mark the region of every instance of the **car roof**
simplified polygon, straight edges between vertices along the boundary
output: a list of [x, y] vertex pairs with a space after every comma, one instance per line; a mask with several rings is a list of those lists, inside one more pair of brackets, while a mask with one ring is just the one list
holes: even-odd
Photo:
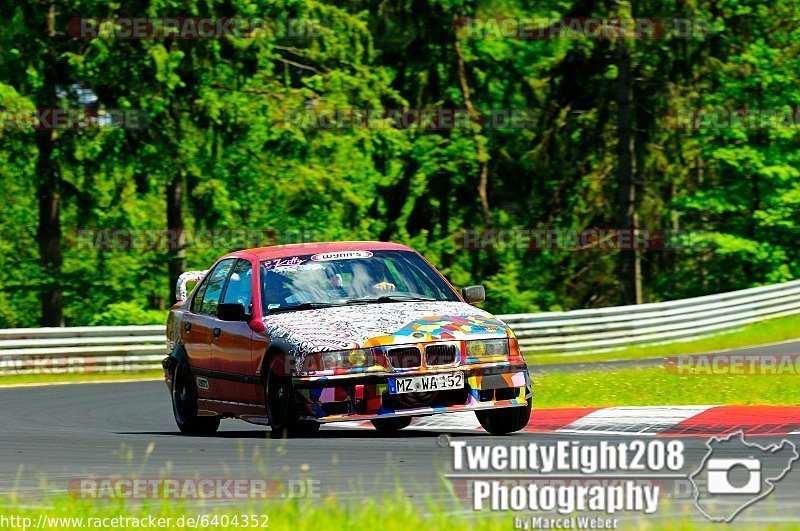
[[285, 258], [300, 255], [339, 251], [367, 250], [371, 251], [384, 250], [395, 250], [414, 251], [410, 247], [397, 243], [373, 241], [347, 241], [345, 242], [320, 242], [292, 244], [246, 249], [227, 254], [222, 258], [242, 256], [246, 254], [255, 256], [260, 260], [267, 260], [277, 258]]

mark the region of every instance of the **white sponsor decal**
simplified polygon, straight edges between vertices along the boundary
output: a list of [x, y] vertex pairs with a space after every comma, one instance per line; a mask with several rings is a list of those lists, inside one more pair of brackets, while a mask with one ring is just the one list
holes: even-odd
[[306, 262], [298, 257], [296, 256], [291, 258], [279, 258], [271, 260], [265, 261], [264, 265], [268, 270], [273, 269], [282, 269], [291, 267], [295, 266], [299, 266]]
[[311, 261], [329, 261], [351, 259], [358, 259], [369, 258], [373, 256], [372, 251], [341, 251], [337, 252], [319, 253], [311, 256]]

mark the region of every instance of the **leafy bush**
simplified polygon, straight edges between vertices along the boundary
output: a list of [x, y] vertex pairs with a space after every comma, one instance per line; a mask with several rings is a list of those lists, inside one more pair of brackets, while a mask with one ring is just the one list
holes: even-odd
[[167, 310], [149, 310], [145, 309], [133, 302], [122, 302], [110, 304], [105, 311], [94, 316], [90, 324], [95, 325], [120, 326], [123, 325], [141, 325], [164, 324], [167, 318]]

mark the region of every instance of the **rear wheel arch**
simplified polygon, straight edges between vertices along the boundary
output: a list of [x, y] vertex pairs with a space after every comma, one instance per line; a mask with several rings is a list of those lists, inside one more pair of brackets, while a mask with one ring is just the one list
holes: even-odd
[[173, 379], [175, 374], [176, 369], [180, 363], [185, 363], [189, 366], [189, 361], [188, 354], [183, 346], [178, 343], [164, 361], [163, 365], [165, 370], [167, 370], [171, 379]]
[[167, 358], [175, 361], [172, 374], [172, 384], [170, 390], [175, 421], [180, 431], [187, 434], [210, 434], [216, 432], [219, 427], [220, 421], [220, 416], [201, 416], [198, 407], [198, 399], [196, 385], [185, 349], [179, 358]]

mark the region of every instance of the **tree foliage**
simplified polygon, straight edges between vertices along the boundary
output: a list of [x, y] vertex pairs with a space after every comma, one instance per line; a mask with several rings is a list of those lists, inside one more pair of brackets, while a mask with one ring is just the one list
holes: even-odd
[[[81, 230], [261, 229], [270, 244], [303, 240], [383, 239], [411, 244], [438, 266], [455, 285], [486, 283], [490, 309], [499, 312], [545, 311], [620, 304], [626, 272], [614, 250], [500, 248], [472, 250], [462, 248], [464, 231], [483, 228], [579, 230], [619, 226], [620, 138], [629, 139], [635, 226], [653, 230], [692, 231], [693, 246], [673, 250], [651, 249], [637, 253], [644, 301], [674, 299], [788, 280], [799, 275], [800, 185], [797, 122], [780, 127], [676, 126], [675, 115], [698, 109], [754, 109], [792, 112], [799, 107], [800, 29], [788, 22], [800, 18], [800, 6], [787, 0], [765, 4], [752, 0], [614, 2], [597, 0], [532, 1], [404, 0], [389, 3], [370, 0], [138, 0], [122, 3], [103, 0], [19, 1], [0, 6], [0, 108], [6, 112], [50, 108], [130, 111], [145, 120], [140, 127], [97, 126], [42, 131], [5, 124], [0, 129], [0, 327], [43, 324], [60, 295], [66, 325], [137, 323], [153, 320], [171, 303], [171, 287], [178, 270], [204, 268], [233, 245], [227, 240], [178, 248], [111, 249], [80, 243]], [[568, 19], [573, 17], [702, 21], [695, 34], [654, 38], [580, 36], [532, 39], [469, 34], [463, 20]], [[67, 30], [72, 18], [191, 17], [267, 20], [255, 31], [209, 39], [120, 38], [109, 22], [93, 38], [77, 38]], [[497, 127], [477, 118], [461, 128], [394, 127], [390, 121], [326, 128], [298, 120], [327, 110], [465, 109], [483, 117], [504, 109], [525, 110], [526, 121], [519, 127]], [[620, 122], [620, 85], [630, 93], [630, 117]], [[42, 204], [56, 204], [58, 216], [42, 219]], [[621, 66], [630, 69], [629, 81], [620, 77]]]

